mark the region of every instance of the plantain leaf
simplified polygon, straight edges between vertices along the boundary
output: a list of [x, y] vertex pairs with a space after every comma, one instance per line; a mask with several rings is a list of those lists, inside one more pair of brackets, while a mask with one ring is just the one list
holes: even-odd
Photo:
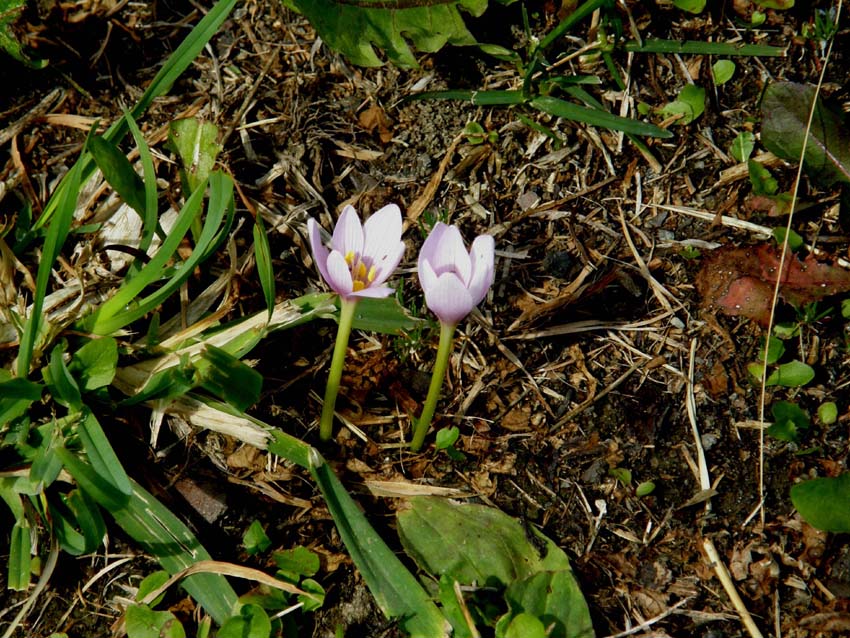
[[789, 82], [772, 83], [766, 90], [762, 103], [763, 120], [761, 136], [764, 146], [779, 157], [792, 161], [799, 161], [805, 144], [805, 154], [803, 158], [803, 167], [808, 175], [825, 186], [830, 186], [838, 181], [850, 183], [850, 134], [840, 115], [827, 107], [818, 99], [815, 105], [811, 128], [806, 142], [806, 129], [815, 95], [815, 87]]
[[419, 51], [434, 52], [446, 44], [461, 45], [476, 44], [475, 39], [467, 29], [459, 11], [459, 7], [474, 16], [480, 16], [487, 7], [487, 0], [463, 0], [448, 2], [444, 0], [387, 1], [383, 0], [283, 0], [289, 5], [305, 15], [322, 39], [333, 49], [345, 55], [355, 64], [363, 66], [378, 66], [382, 64], [373, 47], [384, 50], [392, 62], [403, 67], [416, 67], [417, 63], [409, 44]]

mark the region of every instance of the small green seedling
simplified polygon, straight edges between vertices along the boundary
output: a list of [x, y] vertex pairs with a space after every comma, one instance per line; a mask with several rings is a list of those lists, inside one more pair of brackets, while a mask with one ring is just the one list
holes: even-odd
[[625, 487], [629, 487], [632, 482], [632, 475], [631, 471], [625, 468], [614, 467], [609, 469], [608, 474], [614, 478], [618, 481]]
[[441, 430], [437, 432], [435, 446], [437, 450], [445, 450], [447, 454], [452, 460], [462, 461], [467, 457], [453, 446], [459, 439], [460, 433], [458, 427], [453, 426]]
[[680, 92], [676, 100], [673, 101], [661, 108], [661, 114], [666, 117], [679, 116], [677, 123], [681, 125], [689, 124], [701, 116], [705, 109], [705, 89], [692, 84], [687, 84]]
[[636, 496], [641, 497], [648, 496], [653, 493], [656, 487], [655, 483], [652, 481], [644, 481], [639, 484], [636, 488], [635, 492]]
[[248, 555], [253, 555], [265, 552], [271, 545], [271, 541], [259, 521], [254, 520], [250, 525], [243, 535], [243, 545]]
[[730, 60], [719, 60], [712, 65], [712, 74], [715, 85], [719, 86], [724, 84], [730, 80], [734, 75], [736, 68], [735, 63]]
[[463, 130], [463, 134], [471, 145], [479, 145], [486, 142], [492, 144], [494, 144], [498, 139], [498, 133], [495, 131], [486, 131], [478, 122], [472, 121], [467, 123]]
[[787, 231], [786, 227], [778, 227], [773, 229], [773, 237], [780, 246], [785, 242], [786, 232], [788, 237], [788, 246], [791, 251], [795, 252], [802, 248], [804, 244], [803, 238], [793, 230]]
[[808, 430], [811, 424], [809, 416], [807, 412], [792, 402], [784, 401], [778, 401], [772, 405], [771, 410], [774, 418], [774, 422], [767, 430], [767, 434], [779, 440], [790, 442], [799, 442], [802, 431]]
[[838, 416], [837, 403], [829, 401], [822, 404], [818, 407], [817, 416], [820, 422], [825, 425], [831, 425], [837, 422]]
[[749, 131], [743, 131], [737, 135], [729, 149], [730, 155], [740, 163], [748, 161], [755, 147], [755, 135]]

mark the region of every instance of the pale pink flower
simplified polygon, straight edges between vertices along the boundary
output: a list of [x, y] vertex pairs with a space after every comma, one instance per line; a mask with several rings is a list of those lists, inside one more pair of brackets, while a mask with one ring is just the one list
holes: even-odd
[[319, 225], [312, 218], [308, 220], [308, 230], [313, 255], [322, 276], [331, 289], [347, 300], [365, 297], [386, 297], [393, 293], [393, 289], [383, 285], [397, 267], [405, 251], [405, 244], [401, 241], [402, 225], [401, 213], [398, 205], [390, 204], [375, 212], [363, 225], [354, 207], [349, 205], [344, 208], [337, 221], [329, 248], [323, 244]]
[[494, 280], [494, 238], [489, 235], [480, 235], [473, 242], [471, 250], [467, 251], [460, 232], [457, 227], [438, 222], [425, 241], [420, 252], [418, 262], [418, 275], [425, 294], [426, 306], [446, 325], [456, 325], [465, 317], [483, 300]]

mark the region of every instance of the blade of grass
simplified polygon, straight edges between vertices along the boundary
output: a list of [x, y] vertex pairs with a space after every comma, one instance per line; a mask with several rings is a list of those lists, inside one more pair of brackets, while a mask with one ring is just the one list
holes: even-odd
[[68, 185], [57, 199], [56, 218], [49, 226], [43, 247], [38, 269], [31, 313], [26, 321], [18, 352], [17, 369], [18, 377], [24, 378], [28, 376], [36, 342], [41, 326], [43, 306], [52, 269], [71, 227], [80, 185], [81, 163], [79, 159], [62, 181]]
[[[211, 560], [211, 556], [187, 526], [182, 522], [167, 508], [139, 485], [132, 481], [132, 493], [128, 502], [123, 507], [109, 510], [112, 516], [125, 532], [141, 545], [144, 550], [154, 556], [163, 568], [173, 575], [203, 560]], [[238, 612], [239, 605], [236, 593], [224, 577], [211, 573], [201, 573], [186, 577], [181, 586], [220, 624], [229, 617]]]
[[[219, 0], [199, 22], [166, 61], [130, 113], [134, 120], [138, 120], [156, 98], [168, 92], [179, 77], [193, 62], [237, 4], [238, 0]], [[67, 183], [65, 176], [34, 226], [34, 231], [48, 222], [58, 209], [58, 201], [54, 203], [54, 197], [63, 195], [68, 190], [76, 196], [79, 189]], [[124, 117], [112, 124], [103, 136], [108, 141], [116, 143], [127, 133], [127, 123]], [[80, 178], [83, 182], [93, 174], [95, 166], [90, 154], [82, 153], [80, 160], [82, 164]]]
[[413, 94], [404, 99], [409, 100], [455, 100], [468, 101], [477, 106], [506, 106], [524, 103], [526, 99], [522, 92], [514, 90], [482, 91], [458, 90], [447, 90], [445, 91], [427, 91]]
[[649, 39], [642, 42], [632, 41], [625, 43], [626, 52], [677, 54], [713, 55], [732, 56], [784, 57], [786, 53], [786, 48], [766, 45], [734, 44], [718, 42], [688, 41], [682, 41], [655, 39]]
[[[144, 196], [143, 231], [139, 246], [139, 250], [146, 252], [150, 246], [158, 224], [157, 188], [156, 181], [156, 175], [151, 152], [138, 126], [130, 113], [125, 111], [124, 118], [138, 150], [143, 172]], [[165, 240], [165, 235], [161, 232], [161, 238]]]
[[399, 619], [399, 624], [412, 638], [438, 638], [449, 635], [450, 625], [411, 572], [401, 562], [368, 522], [361, 510], [347, 492], [316, 449], [311, 447], [309, 457], [311, 474], [318, 484], [345, 545], [379, 606], [388, 618]]
[[674, 135], [670, 132], [654, 125], [614, 115], [607, 111], [585, 107], [549, 96], [540, 96], [531, 100], [530, 105], [542, 111], [562, 118], [637, 135], [649, 136], [661, 138], [669, 138]]
[[275, 299], [275, 286], [274, 273], [269, 242], [259, 211], [256, 216], [253, 231], [254, 249], [258, 275], [264, 295], [270, 317], [273, 311]]

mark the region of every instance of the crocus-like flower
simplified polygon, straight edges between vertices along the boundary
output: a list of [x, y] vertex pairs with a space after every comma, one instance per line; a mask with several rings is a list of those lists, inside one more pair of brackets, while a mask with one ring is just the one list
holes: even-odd
[[418, 270], [420, 282], [425, 294], [426, 305], [439, 318], [441, 326], [439, 344], [431, 381], [422, 414], [415, 424], [411, 447], [412, 451], [418, 451], [422, 445], [434, 415], [441, 388], [447, 369], [453, 341], [453, 336], [458, 323], [465, 317], [482, 301], [494, 280], [494, 238], [488, 234], [476, 237], [468, 253], [458, 228], [438, 222], [422, 246], [418, 261]]
[[307, 221], [312, 251], [322, 276], [330, 288], [347, 300], [360, 297], [388, 297], [394, 289], [383, 285], [398, 265], [404, 253], [405, 245], [401, 240], [402, 226], [401, 212], [397, 205], [391, 203], [377, 211], [363, 224], [354, 208], [349, 205], [344, 208], [336, 224], [329, 249], [323, 243], [319, 226], [312, 218]]
[[392, 294], [393, 289], [383, 285], [398, 265], [404, 253], [405, 245], [401, 240], [402, 226], [401, 212], [398, 206], [390, 204], [377, 211], [363, 225], [353, 206], [346, 206], [339, 217], [333, 233], [330, 249], [324, 245], [318, 224], [312, 219], [307, 221], [313, 256], [325, 281], [341, 298], [337, 337], [331, 362], [320, 421], [320, 438], [325, 441], [331, 438], [335, 404], [340, 384], [347, 346], [353, 324], [354, 312], [359, 299], [365, 297], [382, 298]]
[[482, 301], [494, 280], [494, 238], [489, 235], [480, 235], [473, 242], [471, 250], [467, 251], [458, 228], [438, 222], [424, 243], [418, 259], [418, 271], [420, 282], [425, 294], [426, 305], [444, 324], [455, 325], [466, 316]]

